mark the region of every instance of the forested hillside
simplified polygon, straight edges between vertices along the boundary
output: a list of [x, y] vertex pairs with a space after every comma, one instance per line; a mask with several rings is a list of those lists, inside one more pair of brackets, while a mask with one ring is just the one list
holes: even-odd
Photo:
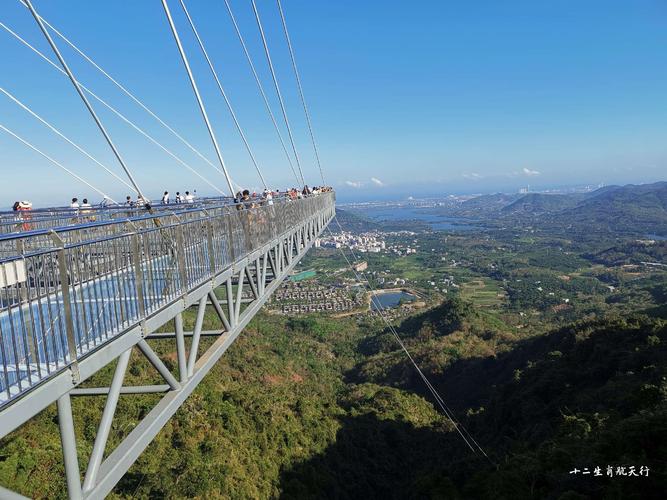
[[[542, 336], [526, 337], [497, 328], [466, 302], [453, 299], [399, 324], [399, 333], [451, 408], [484, 449], [490, 460], [471, 452], [442, 413], [435, 410], [433, 401], [389, 334], [377, 323], [344, 318], [307, 317], [297, 320], [263, 314], [256, 318], [121, 482], [112, 496], [121, 498], [246, 497], [324, 498], [533, 498], [660, 498], [665, 479], [664, 458], [667, 454], [667, 329], [664, 320], [642, 317], [577, 323]], [[3, 443], [0, 470], [3, 483], [38, 498], [63, 497], [59, 442], [54, 430], [55, 411], [50, 409]], [[82, 458], [89, 453], [102, 402], [74, 399]], [[650, 466], [650, 477], [587, 478], [568, 474], [571, 469], [609, 465]], [[121, 399], [122, 415], [143, 414], [153, 401], [149, 397]], [[133, 381], [151, 377], [149, 367], [137, 357], [130, 373]], [[130, 416], [119, 419], [112, 438], [117, 441], [133, 425]], [[53, 444], [41, 449], [31, 445], [38, 439]]]
[[[498, 467], [480, 465], [477, 473], [471, 475], [464, 464], [457, 464], [447, 475], [453, 480], [459, 494], [471, 498], [558, 498], [569, 490], [594, 497], [621, 498], [660, 498], [666, 472], [663, 459], [667, 451], [667, 324], [662, 320], [640, 317], [577, 323], [544, 335], [520, 340], [488, 329], [471, 310], [461, 327], [451, 314], [435, 309], [422, 316], [424, 328], [414, 331], [414, 318], [404, 334], [415, 333], [405, 340], [450, 404], [465, 416], [465, 424], [490, 453]], [[356, 379], [427, 392], [396, 349], [378, 343], [371, 347], [370, 356], [355, 369]], [[568, 473], [575, 468], [637, 465], [648, 465], [653, 464], [654, 476], [634, 482], [622, 478], [587, 481]], [[441, 329], [432, 330], [439, 321]]]

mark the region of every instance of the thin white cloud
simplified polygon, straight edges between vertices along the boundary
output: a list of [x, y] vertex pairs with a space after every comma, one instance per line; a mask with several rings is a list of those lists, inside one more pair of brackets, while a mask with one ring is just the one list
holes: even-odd
[[536, 170], [532, 170], [524, 167], [523, 170], [522, 170], [525, 175], [530, 176], [535, 176], [540, 175], [540, 172]]
[[371, 179], [370, 180], [376, 185], [380, 187], [384, 187], [385, 185], [381, 180], [375, 177], [371, 177]]
[[462, 176], [467, 179], [474, 180], [478, 180], [483, 178], [483, 176], [477, 173], [473, 172], [469, 173], [463, 173]]
[[362, 183], [357, 181], [354, 181], [346, 180], [345, 183], [348, 186], [354, 188], [360, 188], [362, 187]]

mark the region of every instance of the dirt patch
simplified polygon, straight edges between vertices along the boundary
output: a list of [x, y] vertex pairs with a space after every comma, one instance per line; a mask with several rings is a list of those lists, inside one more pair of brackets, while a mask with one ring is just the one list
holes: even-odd
[[571, 306], [567, 304], [560, 304], [552, 307], [552, 311], [555, 312], [560, 312], [569, 309]]
[[271, 385], [277, 385], [282, 383], [283, 382], [283, 378], [278, 375], [264, 375], [263, 380], [266, 384]]

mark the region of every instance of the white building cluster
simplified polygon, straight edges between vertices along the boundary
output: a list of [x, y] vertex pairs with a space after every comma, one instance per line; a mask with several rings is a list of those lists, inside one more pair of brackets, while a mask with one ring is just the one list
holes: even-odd
[[348, 232], [342, 232], [337, 234], [315, 240], [315, 248], [334, 248], [347, 247], [361, 253], [380, 253], [386, 251], [386, 245], [382, 233], [374, 232], [363, 233], [358, 235]]

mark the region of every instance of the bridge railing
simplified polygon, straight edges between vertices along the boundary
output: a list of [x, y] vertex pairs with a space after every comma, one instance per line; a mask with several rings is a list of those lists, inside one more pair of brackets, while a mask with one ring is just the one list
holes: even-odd
[[333, 207], [334, 193], [330, 192], [294, 201], [279, 200], [274, 203], [243, 209], [226, 205], [165, 213], [112, 222], [97, 222], [51, 230], [40, 230], [0, 238], [0, 302], [0, 408], [93, 350], [137, 324], [148, 315], [166, 306], [250, 253], [311, 218]]
[[[98, 206], [74, 209], [67, 207], [43, 208], [33, 210], [17, 211], [0, 211], [0, 235], [11, 234], [37, 230], [68, 226], [76, 226], [93, 222], [108, 222], [144, 216], [146, 212], [145, 208], [140, 205], [127, 206], [123, 205], [111, 205], [103, 207]], [[204, 197], [195, 199], [192, 203], [174, 203], [166, 204], [156, 203], [152, 204], [152, 213], [157, 214], [234, 204], [234, 199], [230, 197]], [[282, 192], [280, 197], [274, 197], [274, 202], [284, 199], [286, 193]]]

